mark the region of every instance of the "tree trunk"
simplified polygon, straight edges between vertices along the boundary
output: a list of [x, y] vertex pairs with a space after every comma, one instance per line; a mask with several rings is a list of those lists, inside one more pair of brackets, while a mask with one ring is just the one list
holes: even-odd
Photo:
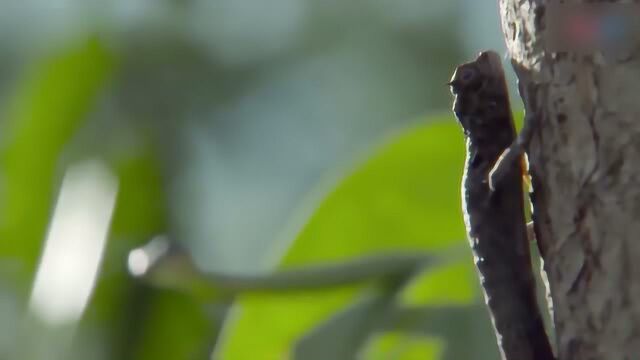
[[548, 288], [557, 338], [553, 339], [558, 360], [611, 360], [638, 359], [640, 355], [640, 263], [640, 223], [640, 85], [640, 56], [636, 51], [622, 59], [605, 59], [598, 53], [584, 56], [546, 51], [544, 32], [546, 25], [545, 9], [550, 0], [499, 0], [502, 24], [508, 50], [521, 85], [531, 91], [527, 106], [538, 116], [538, 124], [528, 151], [533, 188], [534, 227], [548, 281]]

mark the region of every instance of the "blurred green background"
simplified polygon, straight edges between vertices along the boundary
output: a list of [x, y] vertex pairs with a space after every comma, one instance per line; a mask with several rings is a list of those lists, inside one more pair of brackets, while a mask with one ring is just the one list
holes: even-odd
[[[464, 158], [462, 135], [449, 112], [451, 97], [446, 85], [455, 65], [490, 47], [504, 53], [495, 2], [408, 0], [25, 0], [0, 3], [0, 360], [81, 359], [361, 360], [497, 359], [495, 342], [466, 245], [459, 201], [460, 177]], [[161, 281], [131, 276], [153, 260], [144, 252], [130, 252], [156, 238], [176, 242], [191, 255], [197, 271], [182, 265], [163, 268]], [[324, 264], [321, 274], [307, 285], [286, 290], [256, 286], [231, 291], [213, 275], [270, 282], [282, 271], [303, 276]], [[428, 261], [413, 265], [410, 260], [423, 254]], [[360, 278], [335, 284], [355, 273]]]

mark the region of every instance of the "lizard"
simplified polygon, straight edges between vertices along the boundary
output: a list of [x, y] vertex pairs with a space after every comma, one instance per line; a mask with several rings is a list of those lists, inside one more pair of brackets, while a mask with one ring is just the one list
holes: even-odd
[[554, 356], [536, 299], [535, 280], [533, 273], [525, 218], [522, 177], [524, 172], [521, 156], [531, 131], [531, 119], [525, 125], [526, 131], [517, 136], [512, 116], [504, 72], [499, 54], [492, 51], [484, 51], [479, 54], [475, 60], [459, 65], [448, 84], [454, 97], [453, 111], [464, 132], [467, 151], [462, 187], [462, 204], [467, 235], [495, 331], [502, 360], [553, 360]]

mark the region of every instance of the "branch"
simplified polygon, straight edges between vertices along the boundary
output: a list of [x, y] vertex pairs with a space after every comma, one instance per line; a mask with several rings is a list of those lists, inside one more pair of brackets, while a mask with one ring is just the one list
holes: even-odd
[[[155, 239], [143, 247], [133, 250], [129, 256], [129, 266], [131, 273], [156, 285], [191, 292], [202, 298], [209, 299], [220, 296], [229, 297], [242, 292], [289, 291], [297, 291], [349, 285], [369, 281], [387, 282], [391, 285], [419, 273], [429, 266], [435, 266], [450, 259], [446, 254], [440, 257], [412, 253], [365, 257], [342, 263], [312, 266], [262, 275], [248, 275], [202, 272], [196, 268], [188, 254], [175, 243], [162, 239]], [[452, 253], [460, 253], [456, 248]]]

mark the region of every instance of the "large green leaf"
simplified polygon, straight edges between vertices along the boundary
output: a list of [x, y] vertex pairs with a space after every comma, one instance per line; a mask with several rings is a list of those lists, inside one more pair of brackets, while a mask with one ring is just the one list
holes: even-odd
[[[332, 260], [343, 260], [368, 254], [418, 250], [439, 251], [464, 240], [464, 233], [459, 198], [464, 149], [461, 132], [453, 119], [446, 117], [425, 125], [407, 130], [382, 147], [364, 164], [342, 182], [320, 205], [289, 250], [282, 262], [282, 267], [300, 266]], [[214, 358], [226, 360], [261, 359], [287, 359], [293, 345], [307, 331], [351, 301], [359, 287], [347, 287], [331, 291], [303, 293], [281, 296], [271, 294], [242, 296], [237, 303], [233, 316], [226, 325], [225, 334]], [[452, 281], [471, 282], [466, 278]]]
[[446, 117], [427, 125], [410, 129], [395, 138], [379, 150], [364, 164], [342, 182], [322, 203], [296, 240], [284, 259], [283, 267], [346, 258], [372, 253], [382, 253], [390, 250], [441, 249], [463, 239], [464, 232], [459, 199], [464, 149], [462, 134], [453, 119]]
[[450, 305], [455, 304], [468, 305], [474, 302], [478, 296], [477, 276], [470, 255], [462, 260], [453, 262], [445, 266], [442, 266], [434, 270], [428, 269], [424, 275], [416, 279], [408, 288], [404, 293], [401, 299], [404, 305]]
[[317, 360], [331, 359], [336, 360], [354, 360], [370, 335], [388, 315], [389, 311], [392, 307], [395, 297], [395, 293], [380, 294], [372, 295], [368, 293], [363, 297], [343, 311], [339, 312], [306, 334], [296, 345], [294, 352], [294, 359]]
[[113, 67], [113, 57], [97, 39], [91, 39], [40, 60], [27, 68], [24, 78], [20, 80], [5, 109], [2, 126], [2, 137], [3, 147], [0, 156], [2, 196], [0, 203], [0, 252], [11, 263], [19, 264], [13, 276], [14, 280], [26, 287], [33, 273], [48, 220], [55, 184], [56, 168], [60, 154], [65, 145], [86, 118]]
[[439, 359], [443, 351], [444, 345], [441, 340], [422, 336], [408, 335], [400, 333], [391, 333], [391, 332], [379, 336], [375, 338], [362, 356], [361, 360], [416, 360]]

